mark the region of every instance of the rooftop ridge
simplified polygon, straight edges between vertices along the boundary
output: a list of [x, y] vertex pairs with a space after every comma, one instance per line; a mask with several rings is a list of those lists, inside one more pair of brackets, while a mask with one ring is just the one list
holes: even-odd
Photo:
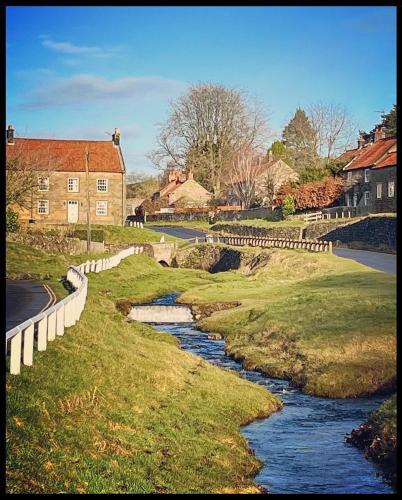
[[92, 139], [66, 139], [60, 138], [62, 139], [50, 138], [37, 138], [25, 137], [21, 137], [15, 136], [15, 140], [23, 139], [24, 140], [30, 140], [37, 141], [35, 140], [55, 141], [76, 142], [94, 142], [109, 143], [113, 144], [112, 141], [108, 140]]

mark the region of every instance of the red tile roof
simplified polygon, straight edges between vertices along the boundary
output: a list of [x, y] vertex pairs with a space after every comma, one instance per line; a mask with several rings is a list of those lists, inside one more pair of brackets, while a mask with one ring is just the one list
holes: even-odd
[[[21, 153], [30, 157], [38, 160], [38, 163], [46, 164], [50, 170], [54, 171], [77, 172], [85, 172], [85, 150], [88, 146], [89, 156], [89, 172], [96, 172], [120, 173], [124, 172], [124, 163], [121, 154], [120, 148], [115, 146], [112, 141], [74, 140], [44, 139], [16, 138], [14, 145], [7, 144], [6, 151], [7, 157], [15, 156]], [[30, 161], [35, 169], [34, 161]]]
[[396, 138], [387, 138], [385, 139], [381, 139], [374, 143], [372, 143], [367, 146], [362, 148], [349, 164], [342, 169], [346, 171], [364, 168], [372, 167], [390, 148], [396, 144]]
[[378, 162], [375, 164], [373, 168], [376, 169], [391, 166], [396, 166], [397, 162], [397, 152], [392, 152], [390, 153], [389, 153], [383, 158]]
[[356, 149], [348, 150], [347, 150], [337, 159], [340, 161], [351, 161], [358, 153], [359, 155], [359, 150], [357, 147]]

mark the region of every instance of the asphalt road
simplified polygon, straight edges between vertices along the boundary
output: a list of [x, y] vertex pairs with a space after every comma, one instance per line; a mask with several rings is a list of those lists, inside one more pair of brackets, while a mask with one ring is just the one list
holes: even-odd
[[375, 269], [381, 271], [394, 275], [396, 275], [396, 255], [384, 253], [361, 250], [342, 248], [333, 248], [333, 253], [340, 257], [349, 258], [367, 266]]
[[201, 231], [190, 228], [185, 227], [169, 226], [147, 226], [152, 230], [165, 233], [170, 235], [174, 237], [185, 239], [191, 239], [197, 237], [204, 238], [206, 233]]
[[[396, 275], [396, 255], [370, 251], [341, 248], [334, 248], [333, 253], [340, 257], [349, 258], [374, 269], [391, 274]], [[171, 226], [148, 226], [153, 230], [163, 232], [172, 236], [185, 239], [189, 239], [197, 237], [202, 238], [204, 237], [206, 233], [201, 231], [185, 227]]]
[[39, 313], [44, 309], [52, 304], [54, 297], [50, 295], [46, 288], [42, 285], [30, 280], [6, 280], [6, 331], [7, 331]]

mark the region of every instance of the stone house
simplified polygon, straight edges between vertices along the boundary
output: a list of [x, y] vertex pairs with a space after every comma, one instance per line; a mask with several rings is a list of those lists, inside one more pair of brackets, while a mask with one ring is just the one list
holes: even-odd
[[346, 181], [345, 192], [341, 203], [349, 207], [355, 207], [357, 213], [363, 215], [369, 213], [396, 212], [396, 181], [397, 159], [397, 141], [395, 137], [386, 138], [382, 126], [377, 126], [372, 134], [368, 134], [359, 138], [357, 148], [345, 152], [337, 160], [342, 161], [348, 161], [342, 171]]
[[[7, 142], [6, 146], [7, 162], [14, 158], [23, 157], [30, 168], [37, 173], [38, 180], [37, 187], [30, 191], [25, 208], [14, 207], [19, 214], [20, 220], [53, 224], [86, 223], [88, 208], [90, 212], [90, 223], [98, 224], [124, 225], [126, 213], [126, 170], [120, 144], [120, 132], [116, 128], [111, 141], [15, 138], [13, 129], [10, 125], [7, 131]], [[86, 172], [86, 160], [88, 165], [88, 176]]]
[[195, 180], [191, 171], [187, 173], [180, 169], [169, 169], [168, 174], [166, 177], [167, 183], [157, 192], [153, 194], [152, 199], [153, 202], [159, 204], [161, 208], [172, 208], [176, 206], [185, 207], [206, 207], [209, 201], [212, 197], [211, 193]]
[[248, 183], [252, 184], [253, 198], [258, 200], [263, 203], [271, 204], [282, 185], [298, 180], [299, 176], [297, 172], [290, 167], [286, 162], [281, 159], [275, 160], [258, 157], [256, 156], [251, 167], [254, 172], [250, 175], [249, 171], [245, 177], [237, 176], [230, 181], [226, 186], [227, 192], [227, 200], [229, 204], [241, 204], [238, 194], [239, 190], [236, 184], [240, 183]]

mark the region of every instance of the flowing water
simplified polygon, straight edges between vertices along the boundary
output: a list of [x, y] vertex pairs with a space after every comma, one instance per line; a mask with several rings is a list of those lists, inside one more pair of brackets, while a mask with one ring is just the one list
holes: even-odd
[[[256, 477], [256, 482], [272, 493], [393, 493], [393, 489], [380, 478], [373, 463], [366, 459], [361, 451], [346, 443], [344, 439], [345, 434], [365, 421], [368, 415], [379, 406], [384, 399], [379, 397], [348, 399], [335, 399], [310, 396], [291, 386], [287, 380], [273, 379], [257, 372], [244, 370], [241, 364], [224, 354], [224, 340], [209, 340], [207, 334], [198, 330], [193, 322], [176, 324], [154, 324], [157, 329], [171, 334], [178, 338], [182, 349], [187, 350], [222, 368], [234, 370], [243, 377], [253, 382], [264, 386], [284, 402], [284, 408], [271, 416], [242, 427], [242, 432], [259, 459], [264, 462], [264, 466]], [[172, 293], [154, 300], [153, 304], [174, 305], [179, 293]]]

